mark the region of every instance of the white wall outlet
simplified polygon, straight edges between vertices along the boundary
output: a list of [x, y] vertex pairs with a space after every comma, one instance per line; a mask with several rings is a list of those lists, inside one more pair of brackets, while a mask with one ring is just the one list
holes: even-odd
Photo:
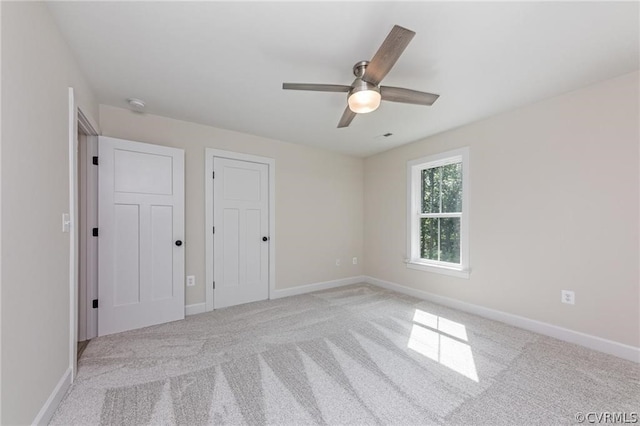
[[336, 266], [340, 266], [341, 265], [341, 261], [340, 259], [336, 259], [335, 264]]
[[575, 304], [575, 293], [574, 291], [566, 290], [561, 290], [561, 299], [562, 303], [568, 304], [572, 304], [571, 305]]
[[353, 265], [357, 265], [358, 261], [358, 258], [357, 257], [353, 257], [352, 261]]
[[187, 276], [187, 286], [192, 287], [190, 286], [195, 286], [195, 276], [191, 275], [192, 276]]

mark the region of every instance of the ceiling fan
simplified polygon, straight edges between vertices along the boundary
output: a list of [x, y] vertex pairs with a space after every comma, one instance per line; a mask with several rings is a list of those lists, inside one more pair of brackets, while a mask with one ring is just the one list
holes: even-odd
[[283, 90], [300, 90], [330, 92], [348, 92], [348, 104], [338, 124], [338, 128], [347, 127], [358, 113], [368, 113], [377, 109], [381, 100], [396, 102], [430, 106], [438, 99], [439, 95], [402, 88], [379, 85], [383, 78], [387, 75], [416, 33], [400, 26], [395, 25], [374, 56], [371, 61], [359, 61], [353, 67], [353, 72], [356, 78], [350, 86], [345, 85], [323, 84], [283, 83]]

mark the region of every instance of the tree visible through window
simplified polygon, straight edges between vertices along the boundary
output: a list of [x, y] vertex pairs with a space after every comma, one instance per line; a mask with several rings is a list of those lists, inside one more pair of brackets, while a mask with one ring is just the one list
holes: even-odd
[[420, 258], [460, 264], [460, 225], [462, 213], [462, 162], [425, 169], [421, 171], [421, 203], [420, 226]]

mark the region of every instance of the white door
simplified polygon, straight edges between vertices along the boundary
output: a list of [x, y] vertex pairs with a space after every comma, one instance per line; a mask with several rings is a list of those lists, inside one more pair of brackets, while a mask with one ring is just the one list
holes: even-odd
[[184, 319], [184, 246], [182, 241], [184, 234], [184, 151], [179, 149], [104, 137], [99, 137], [99, 234], [98, 238], [99, 266], [98, 331], [100, 336], [113, 333], [176, 320]]
[[268, 165], [259, 163], [215, 157], [214, 162], [214, 241], [214, 308], [219, 308], [267, 299], [269, 294], [269, 220]]

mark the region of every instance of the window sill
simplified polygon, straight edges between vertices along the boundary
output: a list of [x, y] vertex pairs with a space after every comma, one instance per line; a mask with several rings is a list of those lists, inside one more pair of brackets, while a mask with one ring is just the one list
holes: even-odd
[[416, 261], [408, 260], [406, 262], [407, 268], [417, 270], [428, 272], [436, 273], [460, 278], [469, 279], [470, 275], [470, 269], [459, 269]]

